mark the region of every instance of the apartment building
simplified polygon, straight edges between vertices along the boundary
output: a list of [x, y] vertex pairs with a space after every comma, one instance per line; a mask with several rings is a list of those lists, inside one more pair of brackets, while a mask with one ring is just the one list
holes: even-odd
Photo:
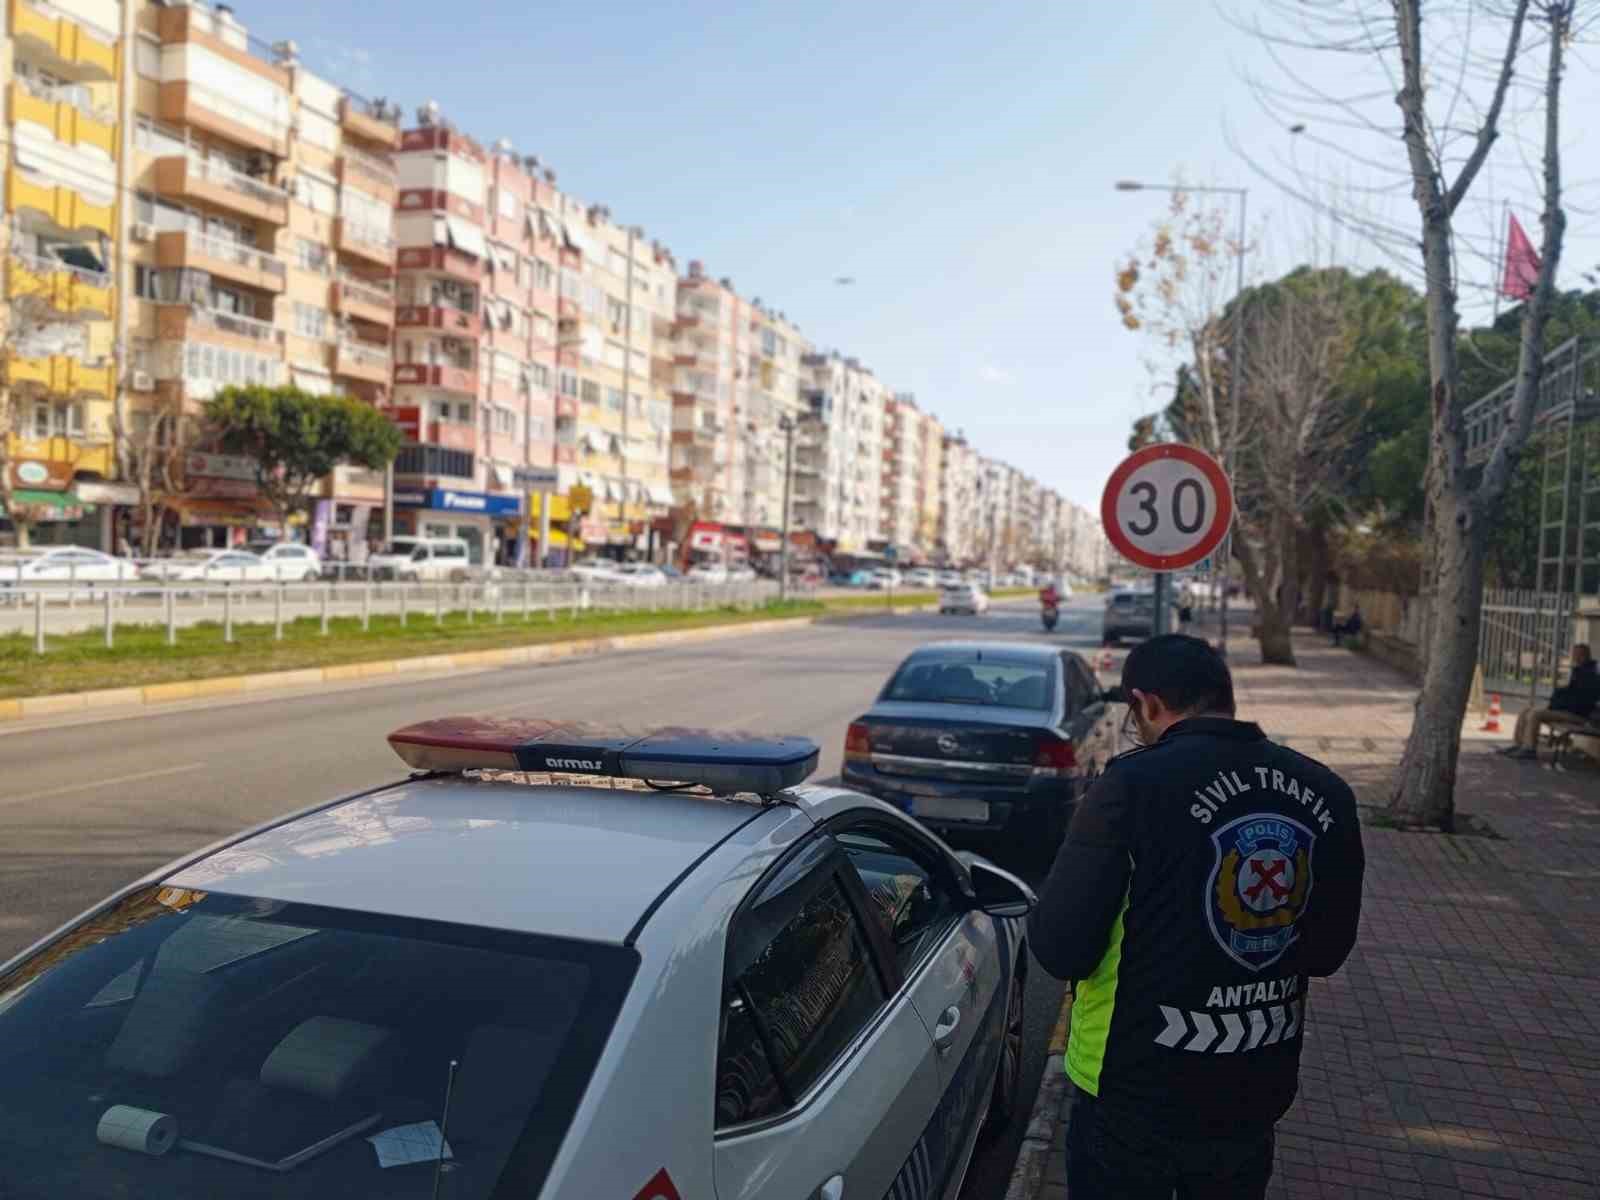
[[734, 354], [738, 302], [730, 281], [710, 279], [700, 261], [690, 261], [686, 274], [678, 280], [673, 354], [674, 372], [671, 477], [676, 503], [689, 507], [698, 519], [709, 522], [742, 523], [734, 485], [733, 465], [737, 442], [734, 419]]
[[935, 421], [920, 410], [912, 393], [896, 393], [887, 400], [885, 407], [883, 466], [879, 537], [887, 544], [895, 546], [898, 559], [907, 562], [929, 561], [932, 553], [932, 540], [924, 537], [924, 513], [930, 491], [937, 493], [937, 464], [931, 481], [926, 447]]
[[967, 565], [976, 562], [983, 537], [987, 537], [987, 525], [983, 524], [980, 538], [979, 477], [979, 456], [961, 431], [945, 434], [942, 440], [942, 461], [940, 477], [939, 557], [944, 562], [954, 565]]
[[11, 411], [4, 456], [8, 480], [3, 491], [16, 511], [0, 515], [14, 535], [34, 541], [110, 545], [109, 501], [115, 501], [112, 408], [116, 392], [115, 327], [118, 299], [113, 267], [119, 232], [119, 186], [127, 155], [119, 65], [125, 23], [132, 15], [114, 0], [79, 0], [52, 6], [14, 0], [6, 7], [6, 36], [0, 46], [0, 82], [6, 91], [7, 135], [0, 139], [0, 165], [4, 178], [5, 381], [4, 405]]
[[916, 540], [928, 559], [937, 560], [943, 511], [943, 447], [945, 432], [943, 425], [935, 415], [926, 412], [921, 420], [920, 447], [923, 461], [918, 493], [918, 507]]
[[676, 264], [665, 247], [648, 239], [643, 228], [616, 223], [608, 207], [592, 204], [581, 209], [573, 201], [564, 221], [569, 234], [581, 244], [583, 265], [569, 324], [578, 346], [578, 478], [595, 498], [595, 507], [583, 526], [586, 541], [616, 554], [649, 547], [652, 527], [674, 503], [671, 482], [672, 391], [657, 363], [672, 353], [676, 309]]

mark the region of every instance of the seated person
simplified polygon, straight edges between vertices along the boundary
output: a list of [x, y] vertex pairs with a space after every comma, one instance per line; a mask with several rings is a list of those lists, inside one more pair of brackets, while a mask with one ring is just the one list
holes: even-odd
[[1342, 636], [1354, 636], [1360, 633], [1364, 626], [1359, 606], [1355, 606], [1349, 618], [1342, 622], [1335, 622], [1332, 627], [1333, 645], [1340, 645]]
[[1572, 657], [1573, 667], [1567, 684], [1553, 692], [1546, 708], [1524, 710], [1519, 716], [1514, 731], [1513, 745], [1504, 752], [1509, 757], [1531, 760], [1537, 757], [1536, 749], [1541, 727], [1547, 726], [1553, 730], [1583, 728], [1600, 702], [1600, 672], [1587, 644], [1579, 643], [1573, 647]]

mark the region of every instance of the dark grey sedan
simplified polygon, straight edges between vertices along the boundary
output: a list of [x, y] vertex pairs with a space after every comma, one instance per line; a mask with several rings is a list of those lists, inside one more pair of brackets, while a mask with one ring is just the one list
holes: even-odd
[[848, 727], [842, 781], [909, 813], [940, 834], [983, 833], [1002, 835], [1008, 846], [1039, 856], [1054, 854], [1080, 793], [1117, 751], [1120, 709], [1079, 654], [1047, 645], [963, 642], [920, 647], [899, 665], [872, 707]]

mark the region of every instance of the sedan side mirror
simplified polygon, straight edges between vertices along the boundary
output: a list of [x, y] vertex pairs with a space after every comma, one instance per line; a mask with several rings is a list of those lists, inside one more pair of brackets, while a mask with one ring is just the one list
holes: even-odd
[[1036, 905], [1038, 899], [1032, 888], [1021, 879], [984, 859], [974, 856], [968, 864], [975, 895], [975, 907], [991, 915], [1010, 918], [1025, 918]]
[[1120, 685], [1115, 685], [1102, 691], [1100, 699], [1106, 703], [1126, 703], [1124, 692]]

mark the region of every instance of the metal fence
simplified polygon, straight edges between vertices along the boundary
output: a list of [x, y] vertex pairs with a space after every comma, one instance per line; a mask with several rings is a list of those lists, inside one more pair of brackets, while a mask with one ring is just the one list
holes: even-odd
[[532, 572], [506, 572], [497, 577], [455, 582], [270, 582], [153, 584], [148, 581], [87, 585], [53, 584], [0, 587], [0, 636], [31, 637], [34, 653], [47, 653], [48, 638], [101, 631], [105, 646], [114, 648], [119, 631], [134, 627], [162, 627], [167, 645], [176, 646], [182, 630], [206, 623], [221, 624], [224, 642], [233, 642], [239, 625], [272, 625], [274, 640], [283, 640], [285, 626], [298, 619], [319, 619], [321, 634], [328, 635], [334, 619], [357, 619], [365, 632], [375, 616], [394, 617], [402, 627], [418, 621], [442, 625], [447, 617], [461, 614], [468, 623], [549, 622], [596, 612], [691, 612], [724, 609], [754, 610], [776, 600], [779, 586], [773, 581], [725, 584], [674, 583], [649, 588], [536, 575]]
[[1560, 675], [1575, 641], [1574, 618], [1579, 598], [1573, 593], [1486, 588], [1483, 599], [1478, 658], [1485, 691], [1527, 696], [1530, 704], [1537, 704], [1541, 693], [1546, 694], [1560, 684]]

